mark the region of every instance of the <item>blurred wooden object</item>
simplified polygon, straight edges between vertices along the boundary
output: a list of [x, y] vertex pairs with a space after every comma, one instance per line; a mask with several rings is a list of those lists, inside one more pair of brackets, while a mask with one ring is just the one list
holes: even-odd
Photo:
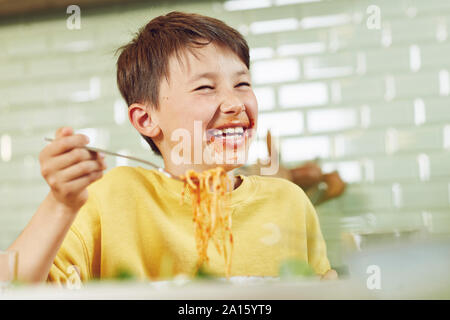
[[[283, 178], [293, 182], [302, 188], [311, 200], [314, 205], [318, 205], [324, 202], [339, 196], [344, 192], [346, 186], [344, 181], [342, 180], [337, 171], [324, 174], [316, 161], [312, 161], [304, 163], [300, 166], [293, 168], [287, 168], [280, 163], [278, 171], [272, 176]], [[270, 159], [279, 159], [279, 152], [276, 147], [272, 142], [272, 137], [270, 131], [268, 131], [266, 141], [267, 151], [268, 149], [269, 161], [263, 161], [258, 159], [257, 164], [246, 167], [240, 170], [242, 172], [248, 175], [250, 174], [259, 175], [261, 171], [261, 168], [270, 166]]]
[[[38, 1], [34, 0], [0, 0], [0, 17], [5, 18], [13, 18], [21, 17], [27, 15], [57, 13], [65, 16], [67, 7], [74, 4], [79, 6], [83, 10], [89, 8], [106, 7], [110, 7], [117, 4], [126, 2], [130, 4], [142, 2], [142, 0], [78, 0], [75, 2], [71, 0], [42, 0]], [[68, 13], [66, 17], [70, 15]]]

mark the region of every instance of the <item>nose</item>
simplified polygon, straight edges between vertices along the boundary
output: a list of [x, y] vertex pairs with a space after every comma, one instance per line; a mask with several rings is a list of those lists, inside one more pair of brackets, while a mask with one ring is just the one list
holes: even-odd
[[245, 107], [243, 103], [239, 102], [235, 101], [237, 102], [229, 103], [222, 103], [222, 105], [220, 107], [221, 112], [225, 113], [226, 114], [238, 114], [244, 111], [245, 109]]

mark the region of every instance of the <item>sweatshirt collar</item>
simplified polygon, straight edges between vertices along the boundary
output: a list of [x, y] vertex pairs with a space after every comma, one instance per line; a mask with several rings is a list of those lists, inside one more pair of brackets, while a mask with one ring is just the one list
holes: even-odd
[[[162, 188], [166, 191], [173, 197], [181, 201], [181, 195], [184, 188], [184, 183], [178, 180], [168, 177], [162, 173], [156, 170], [147, 169], [140, 167], [136, 167], [140, 171], [150, 180], [150, 174], [154, 175], [158, 184], [158, 187]], [[248, 201], [256, 191], [257, 185], [254, 180], [252, 176], [237, 175], [243, 180], [239, 187], [233, 190], [231, 194], [231, 202], [230, 206], [235, 207], [245, 201]], [[190, 202], [190, 196], [189, 192], [185, 192], [185, 201]]]

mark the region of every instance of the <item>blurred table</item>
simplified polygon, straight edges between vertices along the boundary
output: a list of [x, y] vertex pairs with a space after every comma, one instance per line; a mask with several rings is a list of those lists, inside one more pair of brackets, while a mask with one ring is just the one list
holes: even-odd
[[[72, 289], [45, 284], [34, 286], [17, 285], [0, 294], [0, 300], [5, 299], [101, 299], [196, 300], [271, 300], [344, 299], [450, 299], [450, 239], [445, 237], [441, 239], [408, 241], [395, 243], [387, 243], [356, 252], [346, 258], [350, 276], [332, 281], [322, 281], [317, 278], [289, 278], [233, 277], [229, 280], [222, 279], [202, 280], [195, 281], [183, 279], [168, 281], [142, 282], [124, 281], [94, 281]], [[374, 282], [379, 284], [376, 288], [370, 285], [375, 276], [379, 278]]]
[[122, 299], [139, 300], [143, 299], [156, 300], [279, 300], [314, 299], [371, 299], [375, 298], [370, 291], [359, 288], [353, 281], [347, 280], [325, 281], [316, 280], [292, 281], [261, 281], [256, 280], [240, 282], [210, 281], [186, 282], [181, 281], [137, 282], [95, 282], [84, 285], [79, 289], [71, 289], [58, 287], [50, 285], [26, 286], [12, 287], [0, 295], [0, 299], [55, 299], [59, 300], [72, 299]]

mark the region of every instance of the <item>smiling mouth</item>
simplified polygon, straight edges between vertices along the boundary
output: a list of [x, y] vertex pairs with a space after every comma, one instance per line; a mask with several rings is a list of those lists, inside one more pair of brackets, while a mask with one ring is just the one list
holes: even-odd
[[242, 126], [238, 126], [236, 127], [226, 127], [222, 129], [211, 129], [207, 130], [207, 135], [208, 133], [211, 137], [218, 138], [225, 138], [230, 137], [228, 138], [237, 137], [243, 137], [247, 128]]
[[232, 148], [236, 149], [246, 144], [246, 143], [253, 135], [252, 130], [249, 126], [241, 125], [233, 125], [229, 126], [223, 126], [220, 128], [215, 128], [206, 130], [207, 142], [209, 144], [217, 144], [221, 145], [226, 148]]

